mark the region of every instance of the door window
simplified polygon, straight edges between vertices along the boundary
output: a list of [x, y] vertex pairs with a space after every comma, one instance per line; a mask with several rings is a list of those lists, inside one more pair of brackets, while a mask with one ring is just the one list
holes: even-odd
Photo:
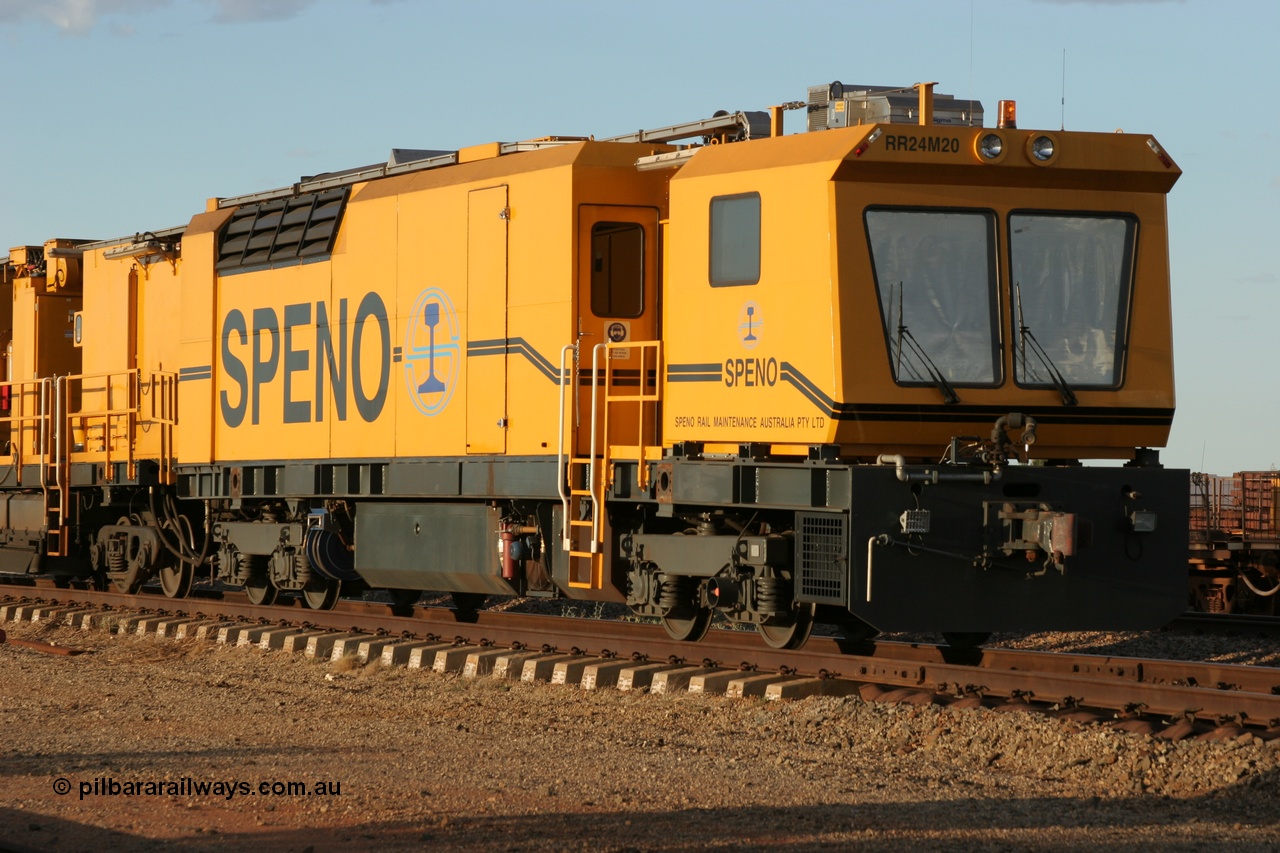
[[591, 268], [591, 306], [593, 314], [600, 317], [640, 317], [644, 308], [644, 263], [645, 251], [643, 226], [636, 223], [606, 221], [594, 223], [591, 234], [592, 251]]

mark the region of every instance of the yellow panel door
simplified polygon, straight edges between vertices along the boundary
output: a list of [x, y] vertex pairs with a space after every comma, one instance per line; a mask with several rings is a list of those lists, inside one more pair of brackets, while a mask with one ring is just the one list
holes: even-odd
[[506, 185], [471, 191], [468, 198], [467, 275], [467, 452], [473, 454], [504, 453], [506, 448], [507, 300], [507, 228], [508, 220], [507, 189]]
[[[640, 349], [625, 346], [626, 342], [657, 341], [659, 273], [659, 212], [656, 208], [582, 204], [578, 211], [578, 279], [577, 322], [580, 347], [580, 369], [585, 377], [576, 412], [578, 455], [587, 455], [591, 437], [591, 377], [597, 344], [616, 344], [610, 355], [615, 387], [608, 390], [612, 397], [654, 390], [658, 365], [644, 357]], [[618, 408], [607, 439], [611, 444], [632, 445], [640, 442], [636, 404], [628, 403]], [[657, 412], [653, 404], [644, 404], [650, 424], [647, 440], [656, 440]], [[604, 425], [601, 411], [597, 411], [597, 431]], [[606, 437], [598, 433], [596, 447], [602, 448]]]

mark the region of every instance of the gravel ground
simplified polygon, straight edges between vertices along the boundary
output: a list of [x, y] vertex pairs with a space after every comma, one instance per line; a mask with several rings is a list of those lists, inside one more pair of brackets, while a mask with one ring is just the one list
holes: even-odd
[[[857, 697], [778, 703], [707, 696], [622, 693], [311, 660], [278, 652], [7, 623], [10, 638], [44, 639], [94, 651], [68, 659], [0, 645], [0, 723], [6, 730], [0, 767], [0, 850], [339, 850], [696, 850], [715, 849], [844, 850], [992, 849], [1087, 850], [1142, 846], [1145, 850], [1280, 850], [1280, 740], [1168, 741], [1031, 714], [865, 702]], [[1007, 644], [1114, 653], [1144, 653], [1141, 634], [997, 638]], [[1275, 664], [1274, 642], [1156, 635], [1147, 642], [1201, 646], [1214, 659]], [[270, 784], [304, 781], [310, 793], [272, 796]], [[142, 794], [110, 793], [111, 784], [140, 786]], [[340, 792], [311, 793], [318, 782], [340, 786]], [[70, 784], [69, 794], [55, 794], [59, 778]], [[223, 785], [201, 793], [194, 785]]]
[[1003, 647], [1113, 656], [1157, 657], [1175, 660], [1197, 661], [1272, 667], [1280, 667], [1280, 641], [1244, 636], [1227, 636], [1178, 632], [1069, 632], [1065, 633], [1017, 635], [994, 635], [989, 644]]

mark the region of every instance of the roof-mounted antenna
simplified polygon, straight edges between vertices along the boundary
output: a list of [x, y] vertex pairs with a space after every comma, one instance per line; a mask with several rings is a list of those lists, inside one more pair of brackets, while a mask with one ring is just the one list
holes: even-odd
[[1062, 78], [1061, 107], [1060, 130], [1065, 130], [1065, 82], [1066, 60], [1066, 51], [1064, 46], [1063, 52], [1062, 67]]
[[974, 0], [971, 0], [970, 11], [970, 22], [969, 45], [970, 54], [969, 61], [969, 87], [970, 91], [969, 100], [969, 126], [973, 126], [973, 100], [974, 50]]

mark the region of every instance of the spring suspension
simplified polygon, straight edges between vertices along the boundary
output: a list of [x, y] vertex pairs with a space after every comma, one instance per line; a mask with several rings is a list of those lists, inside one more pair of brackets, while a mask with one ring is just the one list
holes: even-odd
[[265, 573], [268, 558], [264, 555], [258, 555], [242, 553], [238, 553], [236, 580], [243, 582], [250, 577], [259, 574]]
[[665, 609], [675, 609], [692, 602], [695, 583], [693, 578], [686, 576], [675, 576], [665, 575], [659, 585], [656, 598], [658, 606]]
[[790, 609], [791, 593], [791, 584], [787, 580], [777, 577], [761, 577], [756, 579], [757, 607], [761, 613], [778, 613], [785, 612]]
[[125, 572], [127, 565], [127, 559], [123, 549], [117, 549], [115, 550], [109, 550], [106, 555], [107, 571], [113, 573]]
[[299, 585], [304, 586], [310, 582], [313, 574], [310, 561], [307, 556], [305, 550], [300, 549], [294, 553], [293, 564], [293, 571], [295, 580]]

